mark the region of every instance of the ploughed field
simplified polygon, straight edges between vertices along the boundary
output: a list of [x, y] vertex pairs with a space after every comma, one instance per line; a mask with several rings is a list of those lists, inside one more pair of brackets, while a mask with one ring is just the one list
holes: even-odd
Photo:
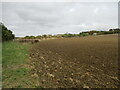
[[34, 44], [31, 50], [30, 58], [32, 71], [32, 76], [36, 77], [39, 81], [38, 85], [45, 88], [51, 88], [49, 87], [56, 88], [54, 87], [71, 88], [114, 88], [118, 87], [118, 81], [119, 83], [118, 76], [118, 35], [102, 35], [100, 36], [90, 36], [84, 37], [66, 38], [58, 39], [42, 41], [38, 43]]

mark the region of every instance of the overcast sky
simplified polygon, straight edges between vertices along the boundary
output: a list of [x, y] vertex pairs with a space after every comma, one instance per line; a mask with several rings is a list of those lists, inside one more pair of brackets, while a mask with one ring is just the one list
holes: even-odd
[[[118, 7], [117, 2], [113, 2], [99, 3], [101, 2], [96, 3], [88, 2], [89, 3], [85, 3], [77, 2], [79, 3], [63, 2], [44, 2], [46, 3], [40, 2], [3, 2], [2, 5], [2, 21], [9, 29], [13, 31], [16, 36], [20, 36], [33, 35], [52, 34], [59, 34], [68, 32], [71, 33], [78, 33], [82, 31], [97, 30], [108, 30], [111, 28], [117, 28], [118, 26]], [[1, 14], [0, 16], [1, 18]]]

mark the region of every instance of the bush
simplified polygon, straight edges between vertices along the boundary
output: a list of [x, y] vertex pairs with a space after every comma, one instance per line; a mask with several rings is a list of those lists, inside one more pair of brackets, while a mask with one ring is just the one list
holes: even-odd
[[86, 33], [82, 32], [83, 33], [79, 33], [79, 36], [88, 36], [89, 34], [90, 33]]
[[104, 31], [103, 34], [113, 34], [115, 32], [111, 31]]
[[25, 36], [24, 39], [35, 39], [35, 36]]
[[39, 35], [39, 36], [34, 37], [37, 39], [41, 39], [43, 37]]
[[65, 33], [67, 34], [63, 34], [62, 37], [73, 37], [77, 35], [75, 34]]

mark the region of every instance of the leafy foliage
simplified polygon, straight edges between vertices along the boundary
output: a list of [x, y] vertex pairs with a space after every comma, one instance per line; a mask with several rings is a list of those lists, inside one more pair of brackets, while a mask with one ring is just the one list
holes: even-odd
[[7, 41], [12, 40], [16, 37], [15, 36], [12, 32], [12, 31], [7, 29], [7, 28], [4, 24], [0, 23], [0, 29], [3, 29], [1, 30], [0, 31], [2, 31], [2, 41]]

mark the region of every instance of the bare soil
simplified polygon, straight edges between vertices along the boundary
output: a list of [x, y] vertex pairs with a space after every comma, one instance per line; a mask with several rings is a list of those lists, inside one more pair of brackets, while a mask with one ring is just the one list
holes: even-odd
[[118, 35], [104, 35], [102, 36], [91, 36], [83, 37], [67, 38], [57, 39], [44, 41], [34, 44], [31, 50], [30, 59], [31, 63], [30, 64], [32, 68], [32, 75], [37, 78], [39, 79], [39, 86], [46, 88], [117, 88], [119, 83], [118, 76]]

